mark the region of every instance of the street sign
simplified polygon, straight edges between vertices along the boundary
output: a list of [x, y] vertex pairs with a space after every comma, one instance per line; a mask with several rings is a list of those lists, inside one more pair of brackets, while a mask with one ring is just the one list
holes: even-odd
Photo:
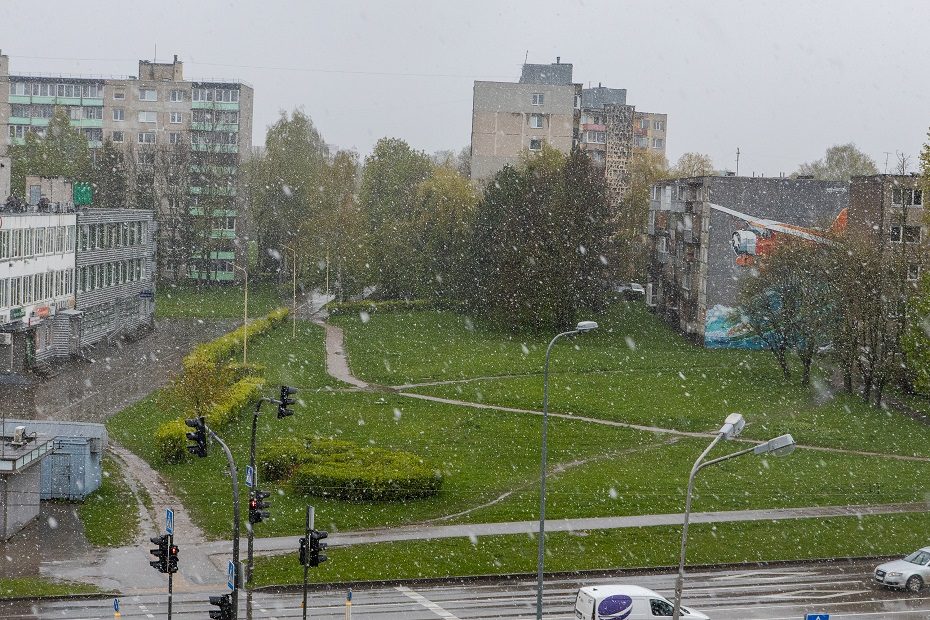
[[120, 605], [119, 598], [114, 598], [113, 603], [114, 613], [119, 614], [120, 609]]
[[229, 560], [227, 568], [227, 586], [229, 590], [235, 590], [236, 578], [236, 567], [233, 561]]
[[829, 620], [829, 613], [809, 613], [805, 615], [805, 620]]
[[151, 290], [143, 290], [138, 293], [139, 298], [144, 299], [153, 299], [154, 297], [154, 292]]
[[166, 526], [165, 530], [168, 535], [173, 535], [174, 531], [174, 514], [173, 509], [169, 508], [166, 511]]
[[251, 465], [247, 466], [246, 470], [245, 485], [250, 488], [254, 487], [254, 470]]

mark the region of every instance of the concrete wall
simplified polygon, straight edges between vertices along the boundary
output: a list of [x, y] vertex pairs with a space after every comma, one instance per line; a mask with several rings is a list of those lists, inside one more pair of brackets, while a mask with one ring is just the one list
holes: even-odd
[[[574, 107], [576, 93], [580, 95], [580, 85], [531, 84], [477, 81], [474, 85], [472, 131], [472, 178], [479, 180], [488, 179], [507, 164], [517, 164], [522, 154], [529, 152], [530, 140], [538, 139], [567, 154], [573, 145], [578, 116]], [[543, 126], [539, 128], [530, 127], [532, 115], [543, 115]], [[532, 105], [533, 94], [543, 94], [543, 105]]]
[[40, 467], [34, 465], [15, 474], [7, 476], [0, 476], [0, 540], [6, 540], [21, 529], [39, 514], [40, 502], [38, 490], [40, 483]]

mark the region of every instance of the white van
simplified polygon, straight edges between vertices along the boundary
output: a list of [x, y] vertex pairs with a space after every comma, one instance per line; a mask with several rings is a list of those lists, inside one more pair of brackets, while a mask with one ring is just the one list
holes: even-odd
[[[575, 605], [575, 617], [579, 620], [653, 620], [658, 617], [673, 617], [673, 604], [656, 592], [639, 586], [625, 585], [584, 586], [578, 592]], [[687, 620], [709, 620], [708, 616], [682, 606], [680, 618]]]

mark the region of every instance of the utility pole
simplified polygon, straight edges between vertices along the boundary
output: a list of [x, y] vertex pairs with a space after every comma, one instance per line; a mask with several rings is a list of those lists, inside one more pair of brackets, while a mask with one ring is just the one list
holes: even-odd
[[886, 156], [885, 164], [884, 169], [884, 174], [888, 174], [888, 168], [889, 158], [892, 153], [890, 152], [883, 152]]
[[[303, 568], [302, 601], [302, 620], [306, 620], [307, 616], [307, 594], [308, 574], [309, 562], [305, 562]], [[315, 510], [313, 506], [307, 506], [305, 534], [307, 542], [309, 543], [311, 536], [311, 532], [314, 528]]]
[[740, 151], [739, 147], [737, 147], [736, 152], [736, 176], [739, 176], [739, 167]]
[[240, 572], [239, 551], [240, 512], [237, 471], [233, 457], [228, 447], [212, 429], [204, 425], [204, 427], [209, 434], [222, 448], [227, 458], [232, 484], [233, 506], [233, 561], [235, 573], [231, 595], [232, 620], [236, 620], [238, 616], [238, 591], [241, 578]]

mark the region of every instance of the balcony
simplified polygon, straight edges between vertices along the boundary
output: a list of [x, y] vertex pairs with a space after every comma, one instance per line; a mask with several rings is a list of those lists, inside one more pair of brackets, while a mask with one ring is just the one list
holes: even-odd
[[193, 109], [203, 109], [226, 110], [234, 111], [239, 110], [239, 102], [222, 102], [200, 101], [195, 101], [191, 103]]
[[193, 122], [191, 122], [191, 130], [206, 131], [214, 131], [239, 132], [239, 124], [225, 123], [194, 122]]
[[210, 144], [196, 143], [192, 145], [192, 151], [199, 152], [228, 153], [239, 153], [238, 145], [234, 144]]

